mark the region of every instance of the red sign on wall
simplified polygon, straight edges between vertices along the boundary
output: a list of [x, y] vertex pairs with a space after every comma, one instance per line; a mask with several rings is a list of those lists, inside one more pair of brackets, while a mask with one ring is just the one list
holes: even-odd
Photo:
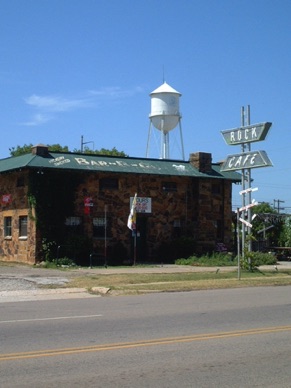
[[1, 199], [2, 204], [6, 205], [10, 203], [11, 203], [12, 199], [12, 195], [10, 194], [5, 194], [3, 195], [2, 196], [2, 201]]
[[89, 215], [90, 213], [90, 208], [94, 206], [93, 205], [92, 198], [90, 197], [85, 197], [84, 200], [84, 214]]

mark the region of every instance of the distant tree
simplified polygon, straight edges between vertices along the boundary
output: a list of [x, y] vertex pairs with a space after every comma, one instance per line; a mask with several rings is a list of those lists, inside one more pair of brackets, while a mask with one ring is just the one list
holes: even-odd
[[[105, 155], [120, 156], [125, 157], [129, 156], [122, 151], [118, 151], [115, 146], [111, 150], [109, 149], [102, 148], [99, 150], [92, 150], [86, 147], [85, 147], [83, 151], [84, 154]], [[31, 150], [33, 146], [33, 144], [25, 144], [22, 146], [13, 147], [9, 148], [10, 154], [10, 156], [19, 156], [25, 154], [31, 153]], [[69, 146], [62, 146], [59, 144], [52, 144], [47, 146], [50, 152], [71, 152], [68, 147]], [[76, 149], [72, 152], [81, 153], [81, 150]]]
[[48, 147], [49, 151], [54, 152], [70, 152], [68, 146], [62, 146], [59, 144], [50, 144], [52, 145], [48, 145]]
[[266, 231], [265, 233], [268, 238], [270, 245], [277, 246], [279, 241], [282, 230], [283, 225], [282, 220], [279, 216], [277, 211], [267, 202], [262, 202], [253, 208], [253, 212], [252, 213], [257, 215], [252, 222], [252, 233], [255, 238], [259, 240], [263, 238], [264, 234], [264, 228]]
[[279, 242], [279, 246], [284, 247], [291, 247], [291, 216], [286, 216], [286, 217], [283, 222], [282, 233], [281, 231]]
[[[102, 148], [99, 150], [92, 150], [87, 147], [84, 147], [84, 149], [82, 153], [87, 154], [101, 155], [118, 156], [127, 157], [128, 155], [123, 152], [125, 151], [118, 151], [114, 146], [111, 150], [109, 149]], [[81, 153], [81, 150], [74, 149], [74, 152], [79, 153]]]
[[20, 147], [22, 146], [13, 147], [9, 148], [10, 154], [12, 156], [19, 156], [24, 154], [31, 153], [31, 149], [33, 145], [31, 144], [24, 144], [24, 146]]
[[[33, 144], [25, 144], [22, 146], [20, 146], [9, 148], [10, 154], [12, 156], [19, 156], [25, 154], [31, 153], [31, 150], [33, 146]], [[51, 144], [53, 145], [48, 145], [49, 150], [52, 152], [69, 152], [69, 150], [67, 146], [62, 146], [59, 144]]]

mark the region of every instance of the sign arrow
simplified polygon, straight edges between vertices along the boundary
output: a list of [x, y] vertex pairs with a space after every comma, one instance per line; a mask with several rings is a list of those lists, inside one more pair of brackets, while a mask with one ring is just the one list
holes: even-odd
[[240, 195], [255, 191], [259, 190], [257, 189], [259, 188], [248, 188], [239, 192]]
[[247, 205], [243, 207], [239, 208], [239, 212], [241, 212], [247, 210], [252, 207], [258, 205], [258, 202], [254, 202], [252, 203]]
[[226, 160], [221, 167], [221, 171], [230, 171], [246, 169], [262, 167], [273, 166], [273, 165], [266, 152], [264, 151], [254, 151], [250, 152], [246, 152], [241, 154], [228, 155]]
[[252, 142], [261, 141], [265, 139], [269, 130], [272, 125], [269, 121], [264, 123], [260, 123], [233, 129], [221, 131], [223, 137], [225, 141], [228, 145], [234, 145]]
[[265, 228], [258, 231], [257, 232], [257, 233], [261, 233], [270, 229], [274, 227], [274, 225], [270, 225], [272, 226], [269, 226]]
[[239, 218], [239, 220], [247, 226], [251, 228], [252, 228], [252, 224], [242, 218]]

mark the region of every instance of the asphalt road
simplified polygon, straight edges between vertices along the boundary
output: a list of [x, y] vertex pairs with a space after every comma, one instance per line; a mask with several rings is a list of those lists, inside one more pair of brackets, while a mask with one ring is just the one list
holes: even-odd
[[291, 387], [291, 347], [291, 287], [274, 287], [199, 291], [184, 293], [172, 293], [150, 294], [141, 296], [101, 297], [8, 303], [0, 303], [0, 364], [1, 388], [33, 387], [150, 387], [179, 388], [188, 387]]

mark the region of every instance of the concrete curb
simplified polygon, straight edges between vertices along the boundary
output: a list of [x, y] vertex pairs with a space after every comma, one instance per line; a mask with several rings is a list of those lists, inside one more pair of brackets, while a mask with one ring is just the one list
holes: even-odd
[[83, 288], [59, 288], [55, 289], [39, 289], [29, 290], [7, 291], [0, 291], [0, 303], [11, 302], [31, 301], [40, 300], [66, 299], [97, 297], [101, 295], [95, 295], [88, 293], [87, 289]]

